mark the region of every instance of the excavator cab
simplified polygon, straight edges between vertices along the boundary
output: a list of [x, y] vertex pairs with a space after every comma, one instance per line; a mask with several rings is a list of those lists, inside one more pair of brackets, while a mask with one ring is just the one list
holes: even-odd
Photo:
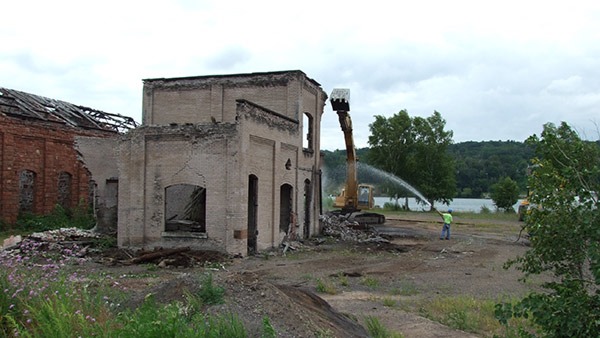
[[372, 209], [374, 205], [374, 190], [373, 186], [363, 184], [359, 184], [358, 191], [358, 208], [361, 209]]
[[365, 209], [372, 209], [374, 206], [374, 187], [370, 185], [364, 184], [358, 184], [358, 191], [356, 203], [352, 197], [347, 197], [345, 189], [342, 189], [341, 193], [337, 196], [335, 198], [333, 206], [336, 208], [351, 209], [356, 209], [360, 210]]

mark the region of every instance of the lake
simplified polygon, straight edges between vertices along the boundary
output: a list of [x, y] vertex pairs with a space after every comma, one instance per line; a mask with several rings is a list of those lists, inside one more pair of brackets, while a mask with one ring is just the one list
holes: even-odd
[[[449, 206], [438, 203], [435, 205], [440, 211], [444, 211], [450, 208], [454, 211], [463, 212], [471, 212], [480, 213], [483, 206], [487, 207], [491, 211], [495, 211], [496, 207], [491, 199], [458, 198], [456, 198], [451, 201]], [[419, 210], [429, 210], [429, 205], [417, 204], [415, 197], [408, 197], [408, 202], [409, 208], [414, 211]], [[375, 204], [381, 207], [386, 203], [392, 203], [395, 201], [387, 197], [374, 197]], [[512, 207], [517, 211], [519, 205], [522, 200], [518, 200], [516, 204]], [[404, 198], [397, 200], [400, 205], [404, 205]]]

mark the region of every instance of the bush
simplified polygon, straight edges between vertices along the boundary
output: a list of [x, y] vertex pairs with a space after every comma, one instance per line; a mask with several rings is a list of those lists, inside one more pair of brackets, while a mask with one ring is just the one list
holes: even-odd
[[81, 204], [77, 207], [72, 209], [66, 209], [60, 205], [56, 205], [52, 212], [46, 215], [38, 215], [30, 213], [24, 213], [19, 215], [16, 224], [19, 229], [30, 231], [42, 231], [74, 227], [84, 229], [91, 229], [95, 224], [95, 220], [88, 208]]
[[210, 305], [217, 304], [222, 304], [224, 301], [224, 288], [214, 285], [213, 281], [212, 274], [207, 274], [205, 278], [203, 279], [201, 288], [198, 296], [204, 304]]
[[513, 210], [513, 206], [518, 200], [519, 193], [518, 192], [518, 186], [516, 182], [509, 177], [505, 177], [500, 179], [498, 183], [494, 184], [492, 187], [492, 192], [491, 196], [494, 203], [497, 207], [506, 211]]

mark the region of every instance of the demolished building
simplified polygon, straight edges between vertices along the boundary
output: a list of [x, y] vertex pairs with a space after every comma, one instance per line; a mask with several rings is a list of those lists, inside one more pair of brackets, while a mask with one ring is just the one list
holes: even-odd
[[319, 232], [319, 216], [321, 211], [320, 124], [327, 96], [319, 84], [301, 71], [289, 71], [175, 78], [143, 79], [143, 125], [131, 131], [122, 139], [119, 150], [118, 243], [121, 247], [188, 247], [223, 251], [232, 254], [247, 255], [278, 246], [285, 240], [308, 237]]
[[81, 203], [87, 206], [88, 202], [93, 202], [98, 191], [98, 186], [81, 160], [75, 146], [75, 138], [82, 136], [101, 139], [114, 138], [121, 132], [134, 128], [137, 124], [133, 119], [121, 115], [108, 113], [87, 107], [7, 88], [0, 87], [0, 221], [11, 224], [15, 223], [19, 215], [28, 213], [35, 214], [49, 214], [58, 204], [66, 209], [77, 207]]

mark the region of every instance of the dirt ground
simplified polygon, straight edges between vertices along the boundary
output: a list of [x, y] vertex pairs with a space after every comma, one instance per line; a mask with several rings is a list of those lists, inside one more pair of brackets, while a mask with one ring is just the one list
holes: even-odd
[[[436, 213], [407, 213], [397, 217], [388, 217], [385, 224], [373, 229], [383, 238], [390, 242], [374, 241], [363, 243], [330, 237], [319, 237], [301, 243], [295, 242], [285, 252], [281, 249], [245, 258], [230, 258], [217, 253], [188, 252], [152, 260], [151, 256], [119, 250], [104, 251], [77, 268], [82, 272], [86, 270], [103, 273], [118, 282], [120, 288], [127, 290], [130, 298], [125, 306], [133, 307], [140, 304], [149, 293], [154, 294], [157, 301], [164, 302], [182, 300], [185, 290], [192, 292], [199, 290], [202, 278], [210, 270], [216, 284], [225, 288], [225, 304], [209, 306], [208, 313], [237, 313], [252, 337], [260, 337], [263, 319], [268, 318], [280, 337], [367, 337], [365, 318], [373, 317], [386, 327], [407, 337], [478, 337], [478, 335], [455, 330], [421, 316], [417, 304], [425, 300], [433, 300], [446, 296], [469, 295], [477, 298], [496, 299], [500, 297], [524, 295], [532, 287], [517, 281], [521, 274], [512, 270], [505, 270], [501, 267], [507, 260], [525, 252], [528, 248], [526, 238], [517, 240], [521, 224], [517, 221], [501, 221], [466, 219], [456, 216], [451, 240], [439, 240], [441, 223]], [[140, 257], [149, 258], [132, 264], [122, 263]], [[327, 291], [318, 290], [319, 285]]]

